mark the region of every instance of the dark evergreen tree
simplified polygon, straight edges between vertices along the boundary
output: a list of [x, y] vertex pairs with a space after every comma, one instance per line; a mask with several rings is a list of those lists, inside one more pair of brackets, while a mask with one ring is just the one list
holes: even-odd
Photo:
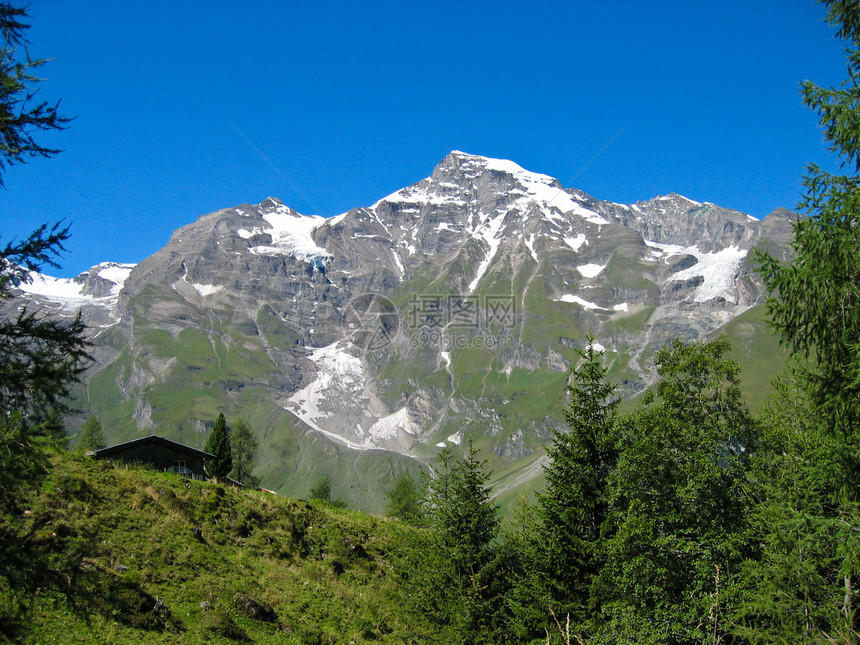
[[464, 642], [478, 642], [489, 633], [502, 605], [506, 578], [498, 573], [502, 566], [495, 548], [499, 525], [498, 506], [492, 502], [488, 485], [490, 473], [484, 470], [486, 461], [478, 459], [478, 452], [470, 441], [462, 458], [455, 458], [449, 447], [443, 448], [434, 465], [435, 477], [431, 481], [428, 498], [428, 512], [431, 525], [438, 532], [440, 539], [434, 561], [435, 571], [434, 582], [435, 610], [443, 621], [456, 624]]
[[776, 392], [762, 413], [762, 448], [756, 456], [752, 491], [758, 502], [752, 512], [752, 543], [760, 545], [757, 553], [743, 565], [744, 600], [734, 615], [734, 633], [752, 643], [858, 642], [858, 635], [853, 614], [854, 592], [850, 570], [855, 566], [860, 547], [856, 534], [860, 521], [856, 506], [840, 499], [840, 444], [828, 430], [826, 419], [817, 413], [803, 379], [797, 379], [788, 371], [776, 384]]
[[387, 492], [388, 504], [387, 514], [391, 517], [395, 517], [411, 523], [420, 523], [422, 516], [422, 495], [416, 482], [409, 473], [403, 472], [396, 480], [391, 490]]
[[[56, 444], [59, 412], [67, 410], [66, 400], [89, 358], [84, 326], [79, 317], [70, 322], [54, 320], [40, 312], [26, 307], [17, 312], [3, 305], [10, 299], [12, 288], [45, 265], [54, 266], [69, 236], [68, 229], [58, 225], [51, 227], [43, 225], [25, 239], [8, 241], [0, 247], [0, 353], [0, 580], [8, 599], [0, 610], [0, 624], [5, 627], [13, 622], [6, 610], [14, 608], [16, 597], [30, 597], [40, 588], [52, 583], [66, 584], [67, 574], [76, 575], [80, 561], [79, 553], [70, 571], [63, 571], [39, 546], [43, 541], [34, 538], [33, 527], [27, 527], [22, 507], [28, 495], [51, 468], [46, 449]], [[40, 131], [63, 129], [69, 121], [57, 113], [57, 105], [34, 101], [39, 79], [31, 72], [46, 61], [31, 59], [26, 46], [26, 10], [12, 7], [8, 2], [0, 3], [0, 188], [9, 166], [21, 163], [32, 157], [50, 157], [59, 151], [41, 146], [34, 138]]]
[[[0, 413], [7, 416], [16, 411], [22, 412], [24, 422], [43, 420], [51, 409], [65, 411], [72, 385], [77, 382], [89, 357], [84, 325], [78, 317], [71, 321], [57, 320], [25, 307], [13, 317], [0, 319]], [[30, 271], [37, 271], [44, 264], [57, 266], [55, 259], [62, 248], [62, 242], [68, 238], [68, 230], [42, 226], [26, 240], [8, 244], [0, 250], [0, 304], [10, 298], [12, 287], [21, 281], [26, 281]]]
[[231, 442], [233, 467], [230, 476], [234, 479], [250, 487], [258, 487], [259, 479], [253, 475], [253, 470], [256, 459], [256, 452], [258, 448], [258, 441], [247, 421], [243, 418], [239, 418], [233, 426], [230, 438]]
[[330, 475], [323, 475], [311, 489], [309, 495], [311, 500], [315, 499], [330, 502], [331, 500], [332, 484]]
[[48, 157], [57, 154], [59, 150], [44, 147], [34, 140], [33, 135], [38, 131], [63, 129], [68, 126], [69, 119], [60, 115], [58, 111], [59, 102], [53, 105], [35, 101], [39, 79], [31, 71], [47, 63], [45, 59], [31, 59], [26, 44], [25, 32], [29, 25], [22, 21], [27, 17], [25, 8], [16, 8], [3, 1], [0, 5], [0, 32], [3, 38], [3, 45], [0, 51], [0, 188], [3, 184], [3, 174], [8, 166], [23, 163], [30, 157]]
[[[25, 307], [14, 316], [4, 315], [0, 323], [0, 414], [7, 417], [15, 411], [21, 411], [25, 423], [46, 415], [51, 408], [63, 409], [72, 384], [76, 382], [82, 371], [81, 363], [88, 358], [83, 326], [79, 318], [71, 322], [57, 321]], [[4, 186], [2, 177], [9, 166], [24, 162], [31, 157], [52, 156], [59, 151], [39, 145], [33, 138], [37, 131], [63, 129], [69, 121], [58, 113], [57, 106], [34, 101], [38, 79], [30, 72], [47, 61], [31, 59], [26, 47], [26, 10], [0, 1], [0, 32], [4, 41], [0, 50], [0, 186]], [[30, 271], [37, 271], [44, 265], [58, 267], [56, 260], [69, 236], [68, 228], [57, 225], [50, 227], [43, 225], [24, 240], [7, 242], [0, 250], [0, 304], [11, 296], [11, 287], [29, 279]]]
[[795, 254], [790, 264], [783, 264], [769, 254], [758, 254], [759, 268], [770, 294], [767, 303], [771, 321], [780, 338], [794, 353], [811, 359], [801, 373], [808, 383], [819, 413], [826, 414], [832, 431], [845, 439], [857, 433], [860, 425], [860, 329], [860, 178], [856, 173], [860, 163], [860, 18], [855, 1], [824, 0], [830, 22], [837, 26], [839, 36], [847, 40], [848, 80], [838, 88], [822, 88], [808, 81], [802, 84], [803, 104], [817, 111], [831, 150], [838, 154], [843, 165], [856, 171], [853, 175], [833, 176], [812, 163], [804, 180], [806, 195], [800, 206], [809, 215], [795, 222], [792, 245]]
[[544, 614], [549, 621], [548, 608], [552, 608], [557, 616], [570, 617], [576, 626], [586, 619], [591, 581], [601, 568], [600, 545], [608, 510], [606, 482], [617, 460], [615, 416], [619, 400], [614, 397], [614, 386], [606, 382], [606, 371], [594, 346], [594, 340], [589, 337], [589, 345], [582, 355], [582, 362], [573, 372], [568, 387], [569, 400], [564, 410], [568, 431], [553, 433], [553, 441], [547, 452], [549, 463], [545, 469], [546, 489], [538, 498], [540, 573], [546, 588]]
[[[52, 408], [62, 412], [71, 387], [82, 373], [82, 363], [88, 359], [84, 328], [79, 318], [69, 322], [55, 320], [25, 307], [16, 314], [8, 312], [0, 318], [0, 413], [4, 418], [20, 411], [22, 423], [43, 421]], [[9, 166], [25, 162], [28, 158], [52, 156], [59, 151], [39, 145], [33, 138], [39, 131], [63, 129], [69, 121], [58, 114], [57, 106], [34, 101], [38, 79], [30, 72], [47, 61], [30, 59], [26, 44], [26, 9], [12, 7], [8, 2], [0, 2], [0, 32], [3, 42], [0, 52], [0, 186], [3, 186], [3, 175]], [[69, 237], [68, 228], [56, 224], [52, 227], [43, 225], [24, 240], [8, 242], [0, 248], [0, 305], [11, 297], [11, 287], [29, 279], [29, 273], [46, 265], [58, 267], [56, 260], [64, 249], [63, 244]]]
[[[70, 322], [54, 320], [26, 307], [15, 313], [7, 308], [0, 316], [0, 474], [0, 492], [8, 509], [16, 507], [24, 491], [46, 472], [48, 462], [43, 450], [55, 440], [56, 422], [43, 423], [51, 413], [65, 411], [72, 385], [77, 382], [89, 357], [84, 326], [78, 317]], [[32, 138], [37, 131], [63, 128], [67, 121], [46, 104], [33, 105], [34, 84], [38, 81], [27, 71], [44, 63], [30, 59], [25, 47], [26, 11], [0, 1], [0, 32], [3, 42], [0, 52], [0, 187], [3, 174], [8, 167], [33, 156], [49, 156], [57, 152], [38, 145]], [[0, 248], [0, 307], [11, 298], [13, 287], [29, 279], [29, 273], [47, 265], [57, 267], [57, 260], [69, 235], [67, 227], [43, 225], [24, 240], [8, 242]], [[17, 516], [7, 524], [3, 524], [1, 540], [11, 545], [15, 543]]]
[[223, 414], [220, 412], [207, 440], [205, 451], [214, 455], [214, 458], [205, 462], [205, 468], [208, 475], [217, 480], [226, 478], [233, 468], [230, 429]]
[[76, 446], [76, 450], [85, 452], [98, 450], [106, 446], [105, 440], [102, 432], [102, 428], [100, 423], [95, 415], [90, 415], [81, 430]]
[[[848, 79], [837, 88], [822, 88], [808, 81], [802, 84], [803, 102], [816, 112], [831, 150], [838, 155], [847, 174], [835, 176], [811, 164], [804, 182], [806, 193], [800, 206], [808, 215], [794, 223], [793, 260], [787, 265], [768, 255], [759, 255], [760, 270], [769, 291], [768, 311], [781, 340], [792, 352], [804, 397], [795, 389], [790, 401], [802, 400], [804, 407], [792, 406], [793, 411], [808, 410], [809, 415], [801, 425], [774, 414], [769, 417], [775, 446], [769, 461], [762, 465], [761, 505], [756, 509], [763, 526], [761, 560], [748, 565], [751, 604], [742, 613], [739, 630], [752, 640], [794, 642], [836, 639], [851, 643], [860, 639], [860, 614], [857, 610], [856, 590], [860, 567], [860, 360], [860, 98], [860, 9], [856, 0], [823, 0], [829, 21], [846, 44]], [[774, 585], [781, 581], [787, 585], [788, 592], [776, 593]]]
[[65, 425], [59, 412], [54, 406], [48, 412], [43, 423], [45, 430], [45, 434], [59, 447], [64, 448], [68, 441], [65, 430]]

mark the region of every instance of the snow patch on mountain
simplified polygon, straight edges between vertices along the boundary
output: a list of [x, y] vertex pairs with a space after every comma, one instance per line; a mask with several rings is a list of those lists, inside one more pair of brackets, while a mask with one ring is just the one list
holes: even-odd
[[609, 222], [594, 211], [585, 207], [561, 187], [557, 180], [549, 176], [528, 171], [512, 161], [471, 155], [456, 150], [451, 153], [460, 156], [463, 167], [471, 167], [473, 172], [485, 169], [512, 175], [523, 189], [523, 196], [516, 201], [521, 208], [535, 201], [541, 206], [545, 217], [556, 224], [562, 223], [555, 210], [563, 214], [572, 212], [594, 224], [608, 224]]
[[224, 289], [223, 285], [215, 285], [207, 284], [193, 283], [192, 285], [195, 290], [203, 297], [216, 294]]
[[646, 244], [651, 247], [656, 255], [668, 258], [678, 255], [690, 255], [696, 258], [697, 263], [691, 267], [672, 274], [667, 281], [684, 281], [699, 277], [703, 278], [702, 284], [697, 287], [693, 299], [697, 304], [720, 298], [735, 305], [738, 301], [734, 286], [736, 277], [743, 259], [747, 256], [748, 250], [733, 245], [716, 252], [703, 253], [696, 246], [684, 247], [677, 245], [662, 244], [646, 240]]
[[135, 265], [109, 262], [97, 265], [96, 276], [114, 284], [108, 296], [96, 297], [84, 292], [85, 288], [86, 273], [80, 275], [75, 278], [57, 278], [35, 272], [29, 272], [28, 278], [17, 285], [22, 292], [40, 296], [66, 310], [74, 311], [85, 305], [95, 305], [112, 309], [125, 282]]
[[378, 420], [368, 429], [368, 438], [372, 440], [381, 441], [396, 439], [401, 431], [412, 436], [420, 435], [421, 429], [411, 418], [408, 408], [405, 407], [392, 414]]
[[107, 262], [98, 265], [99, 269], [97, 273], [98, 277], [102, 278], [116, 284], [112, 289], [112, 295], [118, 295], [128, 277], [136, 264], [125, 264], [119, 263]]
[[391, 251], [394, 261], [398, 269], [401, 280], [405, 275], [405, 269], [396, 250], [397, 249], [392, 248]]
[[462, 441], [462, 436], [459, 431], [449, 436], [443, 441], [436, 444], [436, 447], [445, 448], [448, 443], [451, 443], [455, 445], [460, 445]]
[[263, 233], [263, 229], [258, 227], [251, 230], [242, 229], [238, 229], [237, 233], [241, 238], [245, 239], [249, 239], [254, 236]]
[[308, 357], [317, 366], [317, 375], [314, 381], [287, 399], [292, 405], [287, 408], [303, 421], [314, 427], [330, 416], [330, 411], [326, 410], [325, 402], [328, 398], [357, 397], [364, 391], [365, 381], [363, 367], [360, 359], [350, 354], [342, 342], [338, 341], [326, 347], [316, 348]]
[[397, 191], [381, 199], [373, 204], [370, 208], [373, 212], [384, 202], [440, 206], [451, 205], [464, 206], [468, 204], [460, 195], [439, 194], [433, 186], [414, 185]]
[[600, 274], [606, 267], [608, 265], [601, 265], [590, 263], [588, 264], [577, 266], [577, 270], [583, 277], [588, 278], [593, 278]]
[[498, 235], [506, 213], [502, 213], [494, 217], [485, 220], [473, 235], [473, 237], [484, 241], [489, 247], [485, 257], [477, 268], [476, 276], [469, 286], [469, 294], [474, 291], [489, 266], [499, 247], [501, 241]]
[[314, 241], [312, 235], [314, 230], [327, 222], [326, 218], [317, 215], [307, 216], [293, 212], [283, 204], [279, 204], [274, 212], [262, 213], [262, 218], [270, 225], [267, 229], [256, 228], [250, 231], [243, 229], [238, 230], [237, 234], [245, 240], [261, 233], [267, 233], [272, 237], [271, 245], [261, 245], [248, 248], [251, 253], [259, 255], [288, 255], [300, 260], [311, 262], [328, 259], [332, 257], [325, 249], [318, 246]]
[[588, 243], [585, 235], [581, 233], [574, 237], [564, 237], [563, 241], [575, 251], [578, 251], [583, 245]]
[[600, 343], [595, 341], [588, 345], [587, 349], [591, 349], [594, 353], [599, 354], [603, 354], [607, 351], [605, 346]]
[[539, 258], [534, 247], [535, 235], [531, 233], [528, 237], [524, 238], [524, 242], [526, 245], [531, 255], [535, 262], [539, 262]]
[[37, 273], [30, 273], [29, 281], [20, 283], [19, 287], [23, 292], [39, 295], [61, 304], [71, 304], [77, 301], [83, 301], [91, 299], [82, 293], [84, 284], [73, 279], [57, 278]]
[[566, 294], [559, 297], [556, 301], [578, 304], [587, 310], [600, 310], [605, 311], [606, 309], [592, 302], [586, 300], [578, 296], [570, 294]]

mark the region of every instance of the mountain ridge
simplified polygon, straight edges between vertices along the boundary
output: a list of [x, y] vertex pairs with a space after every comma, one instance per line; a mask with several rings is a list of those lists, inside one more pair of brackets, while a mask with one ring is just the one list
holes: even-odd
[[[491, 452], [500, 478], [531, 467], [554, 428], [560, 428], [566, 372], [590, 333], [605, 348], [605, 360], [625, 397], [640, 392], [657, 378], [649, 359], [669, 339], [702, 340], [763, 300], [749, 252], [758, 246], [788, 256], [792, 213], [778, 210], [761, 221], [740, 212], [670, 194], [627, 206], [599, 200], [511, 162], [452, 151], [423, 179], [375, 202], [331, 218], [302, 215], [275, 198], [216, 211], [176, 230], [165, 247], [132, 268], [121, 282], [101, 283], [104, 268], [77, 278], [85, 320], [98, 321], [97, 364], [88, 374], [85, 407], [108, 418], [118, 440], [167, 425], [166, 434], [195, 446], [216, 411], [256, 417], [266, 457], [261, 466], [269, 487], [295, 493], [298, 469], [353, 467], [357, 461], [387, 464], [384, 479], [429, 461], [440, 446], [472, 438]], [[21, 295], [68, 313], [69, 304], [33, 289]], [[363, 473], [344, 477], [344, 484], [369, 492], [376, 484]], [[115, 300], [88, 303], [82, 292], [103, 293], [107, 289]], [[271, 447], [284, 443], [282, 462]]]

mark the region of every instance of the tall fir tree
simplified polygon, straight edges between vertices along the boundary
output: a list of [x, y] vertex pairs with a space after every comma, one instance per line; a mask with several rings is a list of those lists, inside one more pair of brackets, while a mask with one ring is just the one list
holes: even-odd
[[[66, 574], [77, 575], [80, 558], [75, 559], [74, 571], [61, 571], [56, 561], [45, 554], [21, 508], [51, 467], [46, 448], [57, 444], [58, 414], [68, 409], [67, 399], [90, 357], [84, 326], [79, 316], [70, 321], [58, 320], [26, 306], [18, 311], [3, 306], [11, 297], [13, 288], [44, 265], [57, 267], [57, 260], [69, 235], [68, 227], [42, 225], [24, 240], [6, 242], [0, 249], [0, 417], [0, 586], [8, 597], [0, 611], [0, 622], [4, 627], [14, 625], [16, 618], [11, 616], [18, 598], [32, 598], [39, 588], [54, 584], [56, 589], [66, 584]], [[35, 100], [40, 80], [32, 71], [47, 61], [30, 57], [26, 36], [28, 27], [26, 9], [13, 7], [9, 2], [0, 2], [0, 188], [9, 167], [34, 158], [54, 156], [58, 150], [43, 146], [36, 139], [40, 132], [64, 129], [69, 120], [58, 113], [58, 106]]]
[[607, 372], [593, 338], [589, 338], [586, 350], [580, 353], [582, 362], [573, 370], [567, 388], [569, 399], [563, 411], [568, 427], [567, 431], [554, 431], [552, 443], [547, 451], [549, 463], [545, 468], [546, 487], [538, 497], [537, 557], [534, 588], [541, 588], [540, 607], [533, 608], [543, 619], [542, 630], [551, 627], [551, 610], [555, 615], [570, 619], [580, 632], [583, 628], [589, 613], [591, 583], [602, 566], [602, 541], [605, 536], [608, 509], [607, 480], [617, 461], [616, 415], [619, 399], [614, 396], [615, 387], [606, 381]]
[[841, 445], [827, 429], [827, 421], [818, 412], [804, 381], [788, 370], [776, 383], [775, 392], [761, 414], [762, 446], [754, 460], [754, 476], [749, 483], [757, 503], [751, 512], [751, 543], [758, 545], [757, 553], [742, 565], [743, 601], [733, 614], [733, 633], [750, 643], [858, 642], [858, 636], [853, 613], [853, 582], [844, 575], [855, 566], [860, 547], [856, 533], [860, 522], [855, 505], [840, 503], [839, 466]]
[[256, 454], [259, 443], [249, 424], [245, 419], [240, 417], [233, 425], [230, 437], [233, 463], [230, 477], [250, 487], [258, 487], [259, 479], [252, 474], [256, 460]]
[[52, 105], [44, 101], [38, 102], [34, 100], [38, 89], [35, 85], [41, 79], [31, 71], [47, 63], [47, 59], [31, 59], [26, 46], [27, 42], [24, 34], [29, 27], [24, 21], [27, 17], [26, 9], [13, 7], [9, 2], [1, 2], [0, 7], [0, 32], [4, 40], [0, 52], [0, 187], [4, 187], [3, 174], [8, 166], [24, 163], [31, 157], [49, 157], [58, 154], [59, 150], [43, 146], [34, 139], [34, 133], [46, 130], [60, 130], [67, 127], [70, 120], [59, 113], [59, 102]]
[[214, 479], [219, 480], [228, 477], [233, 467], [231, 442], [230, 437], [230, 430], [223, 413], [219, 413], [205, 446], [205, 451], [214, 455], [214, 458], [206, 462], [205, 467], [207, 474]]
[[479, 458], [477, 450], [470, 440], [462, 457], [456, 458], [448, 447], [443, 448], [434, 465], [435, 478], [431, 480], [428, 496], [428, 514], [431, 527], [437, 531], [440, 538], [434, 559], [436, 570], [433, 580], [434, 590], [431, 594], [435, 606], [445, 621], [457, 625], [464, 642], [480, 642], [490, 631], [503, 602], [504, 576], [497, 575], [500, 564], [497, 557], [496, 542], [500, 522], [497, 505], [492, 502], [488, 482], [491, 474], [485, 470], [486, 461]]
[[332, 482], [331, 477], [327, 474], [318, 480], [314, 486], [311, 489], [309, 493], [309, 498], [313, 500], [321, 500], [327, 502], [331, 502]]
[[76, 449], [83, 452], [94, 451], [105, 447], [106, 445], [102, 430], [100, 423], [95, 415], [90, 415], [82, 428], [76, 445]]
[[[63, 413], [72, 386], [83, 372], [83, 365], [89, 358], [84, 326], [79, 316], [70, 321], [57, 320], [25, 306], [16, 313], [7, 310], [0, 318], [0, 415], [5, 418], [15, 415], [24, 425], [37, 425], [44, 421], [52, 408]], [[39, 132], [64, 129], [70, 120], [58, 113], [58, 106], [35, 100], [39, 78], [31, 72], [46, 63], [45, 59], [31, 59], [25, 33], [28, 28], [26, 9], [14, 7], [7, 2], [0, 2], [0, 174], [0, 187], [4, 186], [3, 177], [10, 166], [27, 162], [28, 158], [51, 157], [60, 151], [40, 145], [34, 138]], [[12, 288], [46, 265], [58, 268], [57, 260], [69, 235], [69, 228], [56, 224], [52, 226], [43, 225], [22, 241], [13, 240], [0, 247], [0, 305], [11, 297]]]
[[[802, 84], [803, 103], [816, 112], [831, 150], [838, 156], [846, 175], [830, 174], [811, 163], [804, 181], [805, 195], [800, 207], [807, 213], [794, 224], [793, 260], [787, 265], [766, 254], [758, 255], [759, 269], [769, 292], [768, 312], [781, 341], [791, 350], [808, 403], [811, 421], [781, 436], [784, 450], [775, 452], [769, 467], [770, 482], [763, 489], [759, 516], [765, 519], [761, 562], [751, 568], [752, 597], [762, 600], [742, 615], [747, 637], [761, 635], [760, 641], [778, 638], [793, 642], [837, 638], [852, 642], [860, 640], [860, 618], [856, 597], [860, 568], [860, 338], [860, 102], [860, 8], [855, 0], [823, 0], [828, 19], [846, 45], [847, 80], [837, 87], [824, 88], [807, 81]], [[770, 577], [775, 571], [790, 579], [791, 593], [774, 595]], [[783, 619], [797, 610], [805, 617], [801, 622]], [[786, 542], [786, 536], [803, 538]]]
[[410, 523], [419, 524], [423, 515], [422, 504], [422, 495], [417, 483], [408, 472], [402, 472], [395, 481], [394, 485], [387, 493], [388, 502], [387, 515], [391, 517], [395, 517]]

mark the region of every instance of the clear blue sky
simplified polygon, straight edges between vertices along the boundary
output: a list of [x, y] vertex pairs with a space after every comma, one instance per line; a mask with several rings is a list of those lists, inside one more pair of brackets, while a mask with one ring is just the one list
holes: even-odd
[[[808, 0], [699, 1], [533, 2], [302, 2], [30, 0], [30, 54], [54, 59], [42, 69], [42, 99], [61, 99], [63, 112], [76, 117], [68, 130], [41, 140], [64, 150], [58, 157], [11, 168], [0, 196], [1, 240], [24, 236], [42, 222], [71, 221], [73, 236], [59, 276], [71, 276], [101, 261], [137, 262], [162, 247], [175, 229], [217, 209], [275, 196], [302, 213], [331, 216], [372, 202], [423, 177], [452, 149], [509, 159], [601, 198], [628, 204], [672, 191], [762, 217], [777, 207], [794, 207], [800, 195], [799, 180], [808, 161], [836, 169], [812, 114], [801, 105], [797, 84], [804, 79], [831, 86], [846, 78], [841, 44], [823, 21], [824, 9]], [[624, 131], [588, 166], [589, 162], [620, 130]]]

